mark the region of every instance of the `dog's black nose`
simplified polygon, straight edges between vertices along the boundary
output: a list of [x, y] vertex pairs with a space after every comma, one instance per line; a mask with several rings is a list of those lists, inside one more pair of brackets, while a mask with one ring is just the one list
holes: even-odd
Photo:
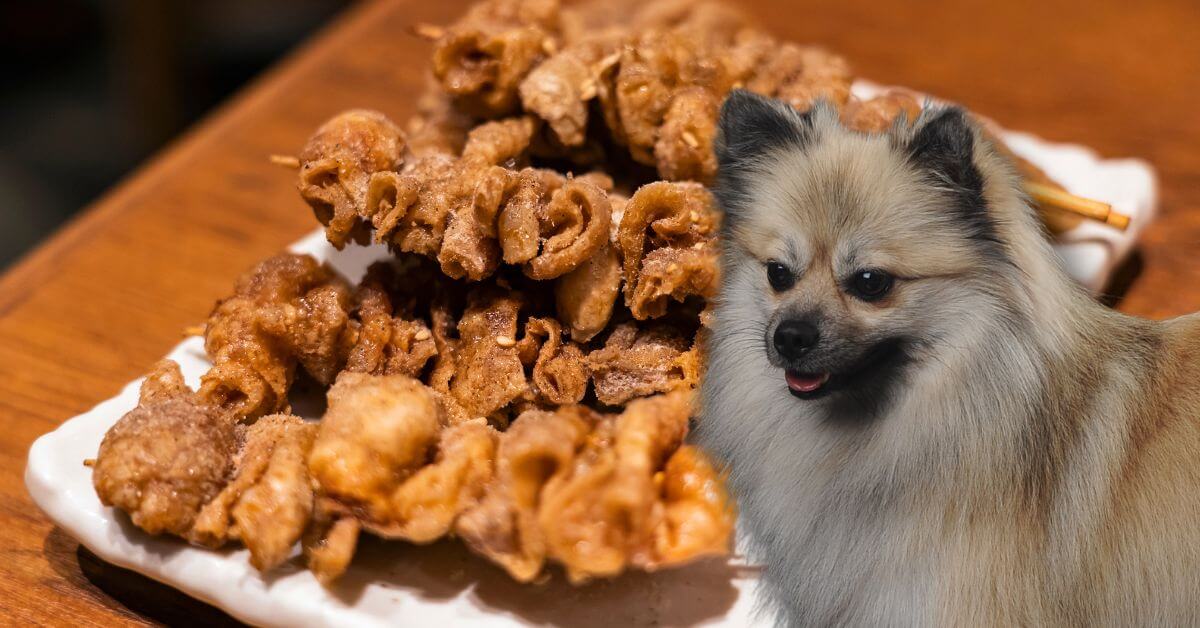
[[775, 348], [784, 359], [797, 359], [812, 349], [817, 343], [819, 339], [819, 332], [816, 326], [808, 322], [799, 320], [786, 320], [779, 324], [775, 331], [773, 340]]

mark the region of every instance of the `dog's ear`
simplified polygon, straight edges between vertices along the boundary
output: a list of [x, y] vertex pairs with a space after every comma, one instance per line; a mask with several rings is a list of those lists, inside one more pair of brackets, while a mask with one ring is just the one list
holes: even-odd
[[783, 102], [758, 95], [742, 89], [735, 89], [728, 95], [721, 108], [718, 123], [718, 131], [714, 144], [718, 165], [718, 178], [715, 193], [726, 215], [725, 225], [748, 203], [748, 177], [764, 156], [775, 150], [790, 148], [802, 149], [811, 140], [813, 110], [802, 113]]
[[802, 147], [807, 143], [811, 124], [812, 111], [801, 113], [785, 103], [758, 95], [742, 89], [734, 89], [727, 97], [720, 110], [715, 150], [719, 167], [734, 166], [759, 158], [771, 150], [784, 147]]
[[921, 117], [915, 130], [904, 148], [911, 163], [931, 176], [935, 184], [951, 193], [956, 201], [956, 206], [968, 224], [972, 235], [993, 240], [994, 234], [984, 198], [984, 180], [974, 160], [976, 130], [967, 113], [959, 107], [946, 107], [929, 112]]

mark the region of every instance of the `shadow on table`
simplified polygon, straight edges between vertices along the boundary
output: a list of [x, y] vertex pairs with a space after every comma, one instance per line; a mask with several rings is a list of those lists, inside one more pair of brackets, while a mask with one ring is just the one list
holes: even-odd
[[[346, 605], [354, 605], [370, 586], [381, 587], [388, 592], [436, 602], [460, 598], [487, 614], [507, 615], [529, 624], [579, 627], [665, 625], [691, 625], [725, 616], [740, 595], [733, 581], [747, 569], [718, 558], [656, 573], [631, 572], [610, 580], [600, 580], [577, 586], [569, 584], [563, 571], [554, 569], [542, 583], [522, 584], [511, 579], [503, 570], [468, 551], [460, 542], [449, 540], [422, 547], [363, 536], [349, 571], [329, 590]], [[171, 625], [237, 626], [242, 624], [218, 609], [138, 573], [106, 563], [55, 526], [45, 539], [43, 551], [50, 563], [64, 578], [82, 585], [79, 575], [134, 613]], [[168, 553], [187, 547], [182, 541], [168, 537], [146, 537], [147, 550]], [[304, 570], [299, 555], [262, 578], [269, 583]], [[144, 536], [124, 517], [119, 517], [127, 534], [136, 537]], [[74, 553], [77, 563], [64, 557]]]
[[132, 571], [107, 563], [85, 548], [57, 526], [50, 529], [43, 542], [43, 553], [54, 570], [66, 580], [86, 588], [88, 582], [133, 614], [172, 626], [197, 625], [220, 627], [244, 625], [220, 610], [185, 594], [171, 587]]
[[610, 580], [599, 580], [576, 587], [568, 583], [562, 570], [554, 570], [544, 582], [526, 585], [512, 580], [502, 569], [470, 553], [459, 541], [444, 541], [424, 547], [363, 537], [350, 570], [331, 590], [347, 604], [353, 604], [370, 584], [436, 601], [446, 601], [463, 595], [482, 611], [509, 615], [531, 624], [580, 627], [597, 626], [690, 625], [724, 616], [740, 595], [732, 583], [742, 569], [721, 558], [703, 561], [681, 568], [652, 573], [631, 572]]

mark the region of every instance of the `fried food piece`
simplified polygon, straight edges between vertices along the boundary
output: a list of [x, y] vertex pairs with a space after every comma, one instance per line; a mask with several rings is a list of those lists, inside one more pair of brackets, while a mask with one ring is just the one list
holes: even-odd
[[429, 362], [438, 354], [431, 331], [424, 321], [409, 312], [397, 311], [390, 294], [392, 287], [400, 281], [393, 266], [387, 263], [377, 263], [370, 267], [356, 291], [357, 313], [360, 324], [357, 340], [351, 350], [346, 365], [347, 371], [384, 375], [400, 374], [418, 378]]
[[464, 408], [470, 416], [491, 417], [522, 395], [527, 386], [523, 367], [516, 345], [518, 318], [522, 305], [520, 296], [492, 286], [486, 286], [472, 292], [468, 306], [457, 326], [459, 339], [454, 351], [455, 371], [448, 388], [450, 396]]
[[417, 102], [417, 113], [404, 125], [408, 139], [407, 148], [410, 154], [419, 159], [433, 155], [455, 156], [460, 154], [465, 145], [468, 133], [475, 121], [468, 115], [454, 107], [449, 95], [439, 89], [433, 84], [422, 93]]
[[238, 279], [233, 296], [220, 301], [210, 316], [205, 331], [205, 349], [214, 365], [201, 379], [200, 398], [227, 409], [239, 418], [250, 419], [284, 410], [297, 361], [319, 382], [328, 383], [343, 366], [351, 343], [349, 316], [351, 302], [349, 286], [331, 270], [308, 255], [282, 254], [266, 260]]
[[366, 205], [378, 241], [388, 243], [392, 248], [437, 259], [447, 276], [478, 281], [490, 276], [502, 262], [522, 265], [526, 275], [540, 280], [557, 278], [582, 264], [608, 240], [611, 229], [611, 206], [604, 191], [585, 178], [569, 179], [551, 171], [527, 169], [516, 172], [488, 161], [511, 162], [523, 141], [520, 128], [514, 130], [505, 123], [474, 136], [479, 143], [468, 141], [467, 156], [460, 159], [437, 156], [419, 160], [403, 173], [378, 173], [371, 178]]
[[505, 264], [524, 264], [538, 255], [541, 238], [540, 216], [542, 207], [548, 204], [553, 194], [562, 186], [564, 179], [556, 173], [526, 168], [520, 171], [512, 182], [512, 193], [497, 213], [497, 232]]
[[583, 343], [589, 341], [604, 329], [611, 317], [616, 300], [620, 293], [622, 270], [620, 259], [615, 247], [607, 243], [585, 263], [555, 281], [555, 293], [557, 314], [574, 341]]
[[536, 280], [554, 279], [567, 273], [583, 264], [608, 242], [611, 228], [611, 206], [604, 191], [584, 179], [571, 179], [555, 191], [548, 204], [541, 206], [542, 212], [538, 214], [540, 228], [539, 233], [542, 244], [540, 253], [524, 265], [523, 272], [529, 277]]
[[680, 392], [632, 402], [621, 415], [601, 415], [581, 406], [567, 405], [553, 412], [531, 410], [523, 413], [499, 439], [495, 475], [482, 500], [459, 518], [455, 530], [473, 550], [502, 566], [513, 578], [526, 583], [536, 578], [549, 558], [563, 563], [572, 582], [614, 575], [627, 568], [654, 569], [728, 551], [734, 517], [719, 476], [698, 451], [681, 446], [691, 412], [691, 393]]
[[721, 99], [712, 91], [697, 86], [677, 91], [664, 115], [664, 119], [654, 146], [654, 154], [659, 176], [670, 181], [690, 180], [710, 184], [714, 181], [717, 168], [715, 155], [712, 149], [717, 129], [717, 122]]
[[367, 520], [387, 520], [390, 497], [400, 481], [424, 464], [446, 420], [433, 391], [414, 379], [399, 375], [371, 375], [347, 372], [342, 374], [328, 392], [328, 406], [309, 458], [309, 470], [322, 494], [348, 507], [359, 509]]
[[840, 107], [849, 100], [852, 77], [846, 60], [819, 47], [785, 44], [775, 57], [781, 64], [773, 68], [786, 78], [780, 83], [773, 96], [802, 111], [809, 110], [820, 98]]
[[663, 472], [661, 491], [663, 502], [663, 518], [655, 530], [653, 563], [657, 568], [677, 566], [703, 556], [723, 555], [728, 552], [735, 522], [735, 513], [722, 476], [699, 450], [693, 446], [683, 445], [669, 459]]
[[151, 534], [171, 533], [186, 538], [203, 506], [219, 493], [233, 470], [238, 443], [235, 424], [223, 410], [202, 400], [182, 386], [182, 378], [175, 362], [161, 362], [143, 390], [142, 402], [118, 421], [106, 434], [100, 446], [93, 472], [93, 484], [101, 502], [127, 512], [135, 525]]
[[702, 42], [677, 32], [652, 30], [637, 34], [632, 42], [623, 48], [615, 79], [614, 91], [621, 136], [635, 160], [648, 165], [655, 165], [653, 149], [667, 110], [679, 86], [691, 84], [702, 78], [688, 74], [708, 74], [702, 70], [715, 69], [715, 59], [710, 59]]
[[538, 521], [544, 531], [550, 555], [564, 565], [571, 580], [578, 583], [591, 577], [617, 575], [630, 564], [652, 568], [656, 563], [653, 536], [662, 518], [661, 499], [655, 478], [669, 455], [679, 447], [686, 432], [690, 413], [690, 393], [675, 393], [632, 402], [621, 415], [605, 417], [567, 473], [546, 483]]
[[375, 172], [396, 170], [400, 164], [405, 143], [401, 130], [384, 115], [375, 111], [355, 109], [341, 113], [324, 123], [308, 141], [300, 153], [299, 191], [312, 208], [319, 221], [326, 226], [326, 235], [331, 244], [340, 249], [350, 240], [364, 244], [369, 241], [369, 232], [359, 209], [365, 202], [370, 176]]
[[607, 57], [619, 55], [624, 33], [611, 31], [591, 36], [562, 50], [535, 67], [520, 84], [519, 93], [523, 109], [546, 121], [557, 142], [566, 147], [578, 147], [584, 144], [589, 118], [589, 102], [598, 96], [602, 71], [615, 60], [606, 62]]
[[[562, 339], [561, 325], [557, 321], [547, 318], [531, 318], [526, 324], [526, 333], [517, 352], [535, 355], [531, 377], [531, 395], [538, 403], [559, 405], [579, 403], [586, 393], [589, 377], [584, 354], [579, 345]], [[530, 362], [524, 358], [523, 363]]]
[[235, 476], [201, 511], [189, 536], [192, 541], [216, 548], [231, 538], [241, 540], [249, 550], [251, 564], [260, 571], [266, 571], [284, 562], [309, 524], [313, 507], [313, 492], [307, 468], [307, 458], [318, 428], [295, 416], [273, 415], [260, 419], [246, 430], [245, 442], [237, 456]]
[[486, 0], [474, 5], [462, 19], [448, 28], [435, 44], [433, 56], [433, 73], [447, 93], [451, 94], [461, 109], [479, 117], [498, 117], [512, 112], [516, 108], [518, 85], [531, 69], [547, 55], [560, 47], [559, 27], [560, 11], [557, 0]]
[[462, 153], [462, 159], [473, 164], [511, 167], [516, 162], [524, 158], [532, 139], [535, 128], [535, 121], [527, 115], [483, 123], [470, 131]]
[[690, 343], [675, 327], [667, 325], [653, 325], [641, 330], [636, 323], [628, 322], [617, 326], [606, 340], [604, 347], [593, 351], [587, 356], [587, 364], [594, 384], [597, 400], [606, 405], [620, 406], [636, 398], [683, 388], [693, 388], [699, 383], [691, 369]]
[[459, 515], [477, 503], [482, 498], [485, 488], [492, 478], [497, 432], [481, 420], [474, 420], [446, 428], [440, 435], [435, 460], [416, 471], [395, 489], [391, 496], [388, 517], [385, 522], [369, 522], [367, 526], [372, 532], [386, 538], [396, 538], [418, 543], [432, 542], [448, 534]]
[[718, 285], [718, 258], [715, 241], [719, 225], [719, 216], [711, 194], [702, 185], [691, 183], [654, 182], [640, 188], [626, 205], [617, 236], [623, 259], [625, 302], [637, 319], [644, 319], [663, 316], [670, 298], [681, 302], [691, 295], [710, 299]]
[[556, 475], [565, 473], [590, 430], [594, 417], [591, 411], [580, 406], [567, 406], [555, 412], [533, 410], [523, 413], [499, 439], [494, 478], [487, 488], [481, 502], [460, 516], [455, 527], [456, 532], [472, 550], [501, 566], [515, 579], [521, 582], [530, 582], [542, 571], [546, 553], [545, 543], [537, 516], [543, 486]]
[[921, 111], [921, 104], [916, 94], [907, 90], [891, 89], [868, 100], [852, 99], [841, 109], [841, 121], [847, 127], [857, 131], [869, 133], [882, 133], [891, 128], [899, 116], [903, 115], [906, 126], [911, 126], [917, 119]]
[[302, 545], [308, 568], [322, 585], [328, 586], [338, 579], [348, 568], [356, 549], [361, 526], [357, 519], [352, 517], [334, 516], [318, 507], [314, 526], [310, 527], [304, 536]]

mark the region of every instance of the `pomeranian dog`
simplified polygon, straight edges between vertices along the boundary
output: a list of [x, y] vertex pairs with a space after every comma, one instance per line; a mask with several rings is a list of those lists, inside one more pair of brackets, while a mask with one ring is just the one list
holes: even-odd
[[804, 113], [740, 90], [725, 101], [719, 122], [717, 196], [725, 212], [722, 286], [715, 312], [697, 441], [728, 466], [752, 553], [764, 566], [764, 582], [783, 624], [796, 625], [1195, 625], [1200, 623], [1200, 317], [1158, 322], [1130, 318], [1097, 304], [1063, 273], [1011, 166], [959, 108], [926, 107], [913, 125], [899, 122], [886, 134], [847, 131], [828, 105]]

